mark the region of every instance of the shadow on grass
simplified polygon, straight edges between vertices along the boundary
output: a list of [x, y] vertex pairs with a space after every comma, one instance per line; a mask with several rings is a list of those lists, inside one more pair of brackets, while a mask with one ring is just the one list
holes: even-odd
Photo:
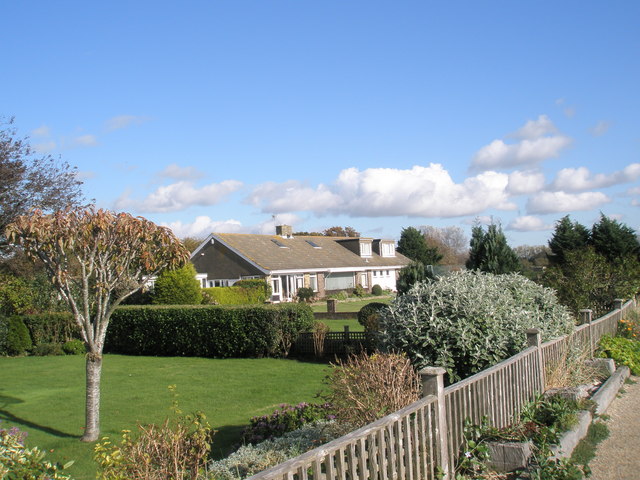
[[216, 433], [212, 439], [210, 457], [213, 459], [221, 459], [227, 456], [238, 448], [241, 444], [242, 433], [246, 425], [226, 425], [228, 426], [214, 427]]
[[7, 396], [0, 393], [0, 420], [11, 422], [21, 427], [23, 427], [41, 431], [48, 434], [61, 438], [80, 438], [80, 435], [72, 435], [47, 426], [37, 424], [22, 418], [16, 416], [7, 410], [6, 409], [7, 406], [25, 402], [18, 398]]

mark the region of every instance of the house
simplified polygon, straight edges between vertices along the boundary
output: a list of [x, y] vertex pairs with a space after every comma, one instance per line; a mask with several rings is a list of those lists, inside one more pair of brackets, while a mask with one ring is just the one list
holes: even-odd
[[338, 291], [352, 289], [359, 285], [370, 291], [373, 285], [378, 284], [384, 289], [395, 290], [398, 273], [401, 268], [410, 263], [409, 259], [396, 252], [394, 241], [360, 237], [292, 236], [292, 226], [282, 225], [276, 227], [276, 235], [212, 233], [191, 255], [191, 260], [195, 267], [198, 279], [203, 287], [229, 286], [242, 279], [263, 278], [272, 286], [272, 301], [277, 302], [294, 300], [299, 287], [311, 287], [319, 298]]

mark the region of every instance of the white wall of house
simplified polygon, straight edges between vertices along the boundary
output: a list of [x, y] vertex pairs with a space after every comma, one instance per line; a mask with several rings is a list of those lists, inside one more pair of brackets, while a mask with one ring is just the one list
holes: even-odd
[[377, 269], [371, 271], [371, 286], [378, 284], [384, 289], [396, 290], [396, 270], [392, 269]]

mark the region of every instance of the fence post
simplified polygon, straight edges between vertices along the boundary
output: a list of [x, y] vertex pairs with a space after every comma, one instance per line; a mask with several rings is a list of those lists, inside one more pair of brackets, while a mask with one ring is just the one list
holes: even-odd
[[335, 299], [327, 299], [327, 312], [330, 313], [336, 313], [337, 307], [337, 300]]
[[541, 344], [541, 335], [540, 330], [536, 328], [527, 329], [526, 333], [527, 337], [527, 343], [528, 347], [534, 347], [536, 348], [539, 367], [538, 369], [539, 379], [539, 385], [538, 385], [540, 393], [543, 393], [545, 388], [546, 382], [546, 375], [544, 362], [542, 353]]
[[589, 337], [590, 352], [592, 355], [595, 349], [594, 346], [594, 342], [592, 328], [592, 313], [593, 313], [591, 309], [582, 309], [579, 311], [581, 319], [581, 324], [587, 324], [589, 325], [588, 329]]
[[444, 474], [443, 480], [450, 480], [451, 474], [449, 464], [448, 439], [448, 429], [446, 417], [446, 407], [444, 391], [444, 375], [447, 371], [441, 367], [426, 367], [419, 371], [422, 387], [422, 397], [432, 395], [437, 397], [437, 414], [436, 427], [437, 431], [436, 436], [438, 445], [436, 459]]
[[348, 325], [344, 325], [344, 330], [343, 337], [345, 342], [348, 342], [350, 339], [350, 328]]

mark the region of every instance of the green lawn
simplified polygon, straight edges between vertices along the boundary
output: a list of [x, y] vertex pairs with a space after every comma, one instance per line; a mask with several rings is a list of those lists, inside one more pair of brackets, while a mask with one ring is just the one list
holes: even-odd
[[[339, 300], [337, 304], [337, 312], [357, 312], [365, 305], [372, 302], [390, 303], [394, 297], [390, 296], [386, 296], [382, 297], [366, 297], [362, 299], [352, 300], [354, 299]], [[325, 300], [324, 302], [318, 302], [311, 305], [314, 312], [327, 312], [327, 304]]]
[[[199, 410], [204, 412], [213, 428], [218, 430], [213, 443], [213, 456], [222, 456], [237, 442], [244, 426], [252, 416], [269, 413], [281, 403], [297, 403], [303, 401], [315, 401], [328, 367], [322, 364], [280, 359], [218, 359], [162, 357], [136, 357], [106, 355], [103, 366], [101, 422], [103, 435], [118, 437], [122, 429], [135, 429], [136, 422], [153, 423], [162, 421], [168, 414], [172, 399], [167, 387], [176, 384], [180, 409], [186, 413]], [[46, 458], [63, 462], [71, 459], [77, 462], [68, 472], [78, 480], [95, 479], [95, 466], [92, 460], [93, 445], [80, 442], [84, 420], [84, 357], [80, 356], [0, 358], [0, 418], [2, 426], [17, 426], [28, 433], [28, 445], [39, 446], [49, 452]]]
[[351, 332], [364, 331], [364, 326], [360, 324], [354, 316], [354, 318], [334, 320], [335, 319], [326, 319], [318, 320], [330, 327], [330, 331], [335, 331], [340, 332], [344, 331], [344, 325], [348, 326]]

